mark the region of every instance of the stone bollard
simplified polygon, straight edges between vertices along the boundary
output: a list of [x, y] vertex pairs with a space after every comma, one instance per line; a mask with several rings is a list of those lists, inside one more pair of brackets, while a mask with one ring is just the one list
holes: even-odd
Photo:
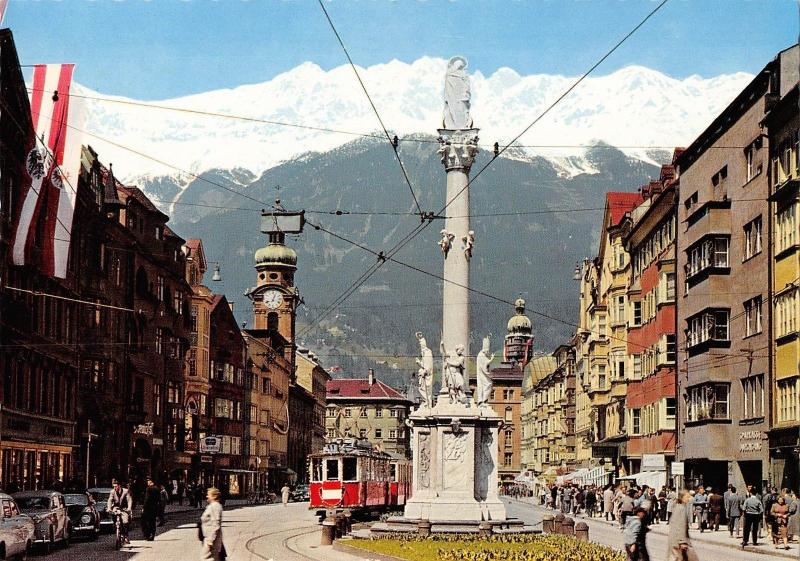
[[487, 537], [491, 536], [492, 532], [492, 524], [486, 521], [479, 522], [478, 531], [478, 535], [481, 537]]
[[554, 534], [562, 534], [563, 532], [562, 523], [565, 517], [563, 513], [559, 513], [555, 515], [553, 525], [554, 523], [553, 529]]
[[334, 518], [330, 517], [326, 517], [322, 524], [321, 541], [321, 545], [332, 545], [335, 538], [336, 530], [336, 523]]
[[554, 533], [554, 519], [553, 515], [545, 514], [542, 519], [542, 531], [546, 534], [550, 534]]
[[569, 517], [565, 517], [562, 522], [562, 534], [570, 536], [574, 536], [574, 531], [575, 521]]
[[575, 524], [575, 536], [577, 540], [587, 542], [589, 541], [589, 528], [587, 523], [583, 522], [579, 522]]
[[430, 520], [423, 519], [418, 521], [417, 526], [418, 535], [421, 537], [429, 537], [431, 533], [431, 524]]

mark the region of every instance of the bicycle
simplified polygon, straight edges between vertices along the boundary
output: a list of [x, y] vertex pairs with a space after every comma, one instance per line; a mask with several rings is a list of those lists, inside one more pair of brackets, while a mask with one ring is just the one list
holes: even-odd
[[115, 524], [115, 550], [120, 550], [124, 544], [129, 542], [127, 531], [125, 524], [122, 520], [123, 518], [123, 511], [115, 507], [111, 513], [114, 518]]

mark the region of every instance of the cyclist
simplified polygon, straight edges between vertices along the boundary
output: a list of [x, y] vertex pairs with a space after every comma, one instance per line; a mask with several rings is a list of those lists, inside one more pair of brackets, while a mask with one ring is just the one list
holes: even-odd
[[132, 514], [133, 501], [129, 494], [128, 490], [121, 485], [115, 478], [112, 483], [113, 489], [109, 497], [107, 504], [107, 511], [114, 516], [120, 516], [120, 536], [125, 544], [130, 544], [128, 534], [128, 530]]

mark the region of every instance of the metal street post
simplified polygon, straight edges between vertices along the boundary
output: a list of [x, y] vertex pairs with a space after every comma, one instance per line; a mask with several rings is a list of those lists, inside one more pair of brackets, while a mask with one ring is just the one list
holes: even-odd
[[86, 477], [85, 475], [86, 486], [87, 490], [90, 486], [89, 483], [90, 478], [89, 474], [90, 468], [90, 454], [92, 438], [96, 435], [91, 432], [91, 422], [90, 418], [87, 422], [87, 441], [86, 464]]

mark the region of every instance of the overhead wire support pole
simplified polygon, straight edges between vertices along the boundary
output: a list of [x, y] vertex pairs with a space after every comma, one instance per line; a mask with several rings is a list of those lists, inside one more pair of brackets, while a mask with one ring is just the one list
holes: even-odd
[[388, 131], [351, 57], [322, 0], [318, 0], [319, 5], [323, 12], [355, 75], [375, 114], [399, 164], [406, 183], [409, 189], [419, 214], [424, 216], [424, 212], [422, 209], [414, 190], [407, 172], [398, 152], [398, 139], [397, 135], [391, 136]]

